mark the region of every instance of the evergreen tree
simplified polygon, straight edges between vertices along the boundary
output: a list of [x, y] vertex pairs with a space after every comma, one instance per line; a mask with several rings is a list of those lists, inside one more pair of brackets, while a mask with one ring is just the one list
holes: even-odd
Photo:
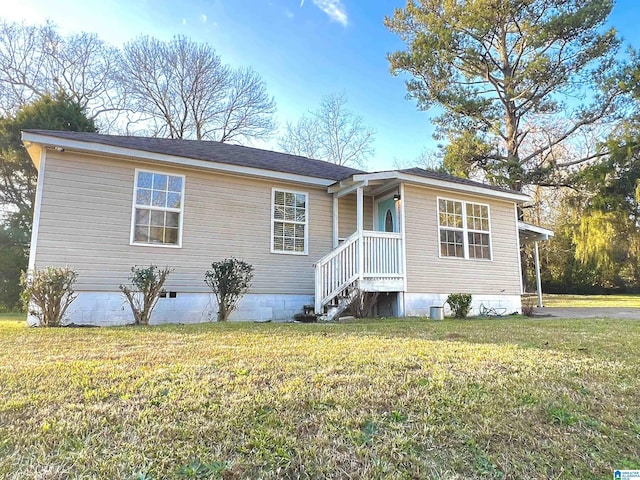
[[526, 184], [553, 184], [558, 169], [600, 156], [603, 152], [580, 153], [570, 158], [559, 156], [576, 136], [616, 112], [624, 89], [610, 77], [617, 69], [616, 55], [620, 44], [614, 29], [603, 29], [604, 24], [613, 7], [613, 0], [408, 0], [406, 7], [384, 21], [407, 45], [407, 49], [389, 55], [392, 74], [407, 73], [412, 77], [407, 83], [408, 95], [417, 100], [420, 109], [439, 107], [444, 111], [436, 120], [438, 137], [449, 140], [444, 157], [445, 167], [451, 171], [482, 176], [497, 184], [519, 190]]
[[0, 203], [2, 204], [0, 234], [2, 249], [0, 256], [0, 306], [9, 309], [19, 305], [19, 280], [21, 271], [26, 269], [33, 217], [33, 210], [37, 178], [37, 172], [21, 140], [21, 130], [36, 129], [95, 132], [96, 128], [93, 120], [88, 118], [80, 105], [63, 93], [52, 97], [47, 95], [18, 111], [15, 116], [0, 119]]

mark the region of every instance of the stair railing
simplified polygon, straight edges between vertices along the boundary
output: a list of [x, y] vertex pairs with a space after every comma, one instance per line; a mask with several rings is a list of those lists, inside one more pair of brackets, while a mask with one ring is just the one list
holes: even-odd
[[317, 314], [322, 312], [323, 307], [336, 297], [347, 288], [358, 281], [359, 275], [359, 237], [357, 232], [346, 239], [343, 243], [323, 257], [315, 264], [315, 273], [316, 277], [315, 286], [315, 311]]

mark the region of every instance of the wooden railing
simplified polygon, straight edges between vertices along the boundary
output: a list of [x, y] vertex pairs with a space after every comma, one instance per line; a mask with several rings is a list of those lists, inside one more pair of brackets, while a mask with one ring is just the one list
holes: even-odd
[[356, 231], [341, 244], [318, 261], [315, 266], [316, 271], [315, 288], [315, 312], [320, 313], [324, 305], [325, 305], [347, 288], [358, 280], [359, 276], [358, 266], [359, 262], [359, 237]]
[[403, 275], [403, 251], [402, 234], [397, 233], [366, 231], [363, 234], [364, 247], [363, 248], [364, 257], [363, 272], [363, 276], [368, 277], [370, 276], [381, 277], [388, 275], [396, 276]]
[[404, 277], [403, 264], [403, 239], [401, 233], [395, 233], [368, 231], [363, 231], [361, 237], [357, 232], [345, 239], [343, 243], [319, 260], [315, 266], [316, 271], [315, 288], [315, 313], [320, 313], [323, 307], [348, 288], [355, 286], [364, 278], [386, 279], [398, 279]]

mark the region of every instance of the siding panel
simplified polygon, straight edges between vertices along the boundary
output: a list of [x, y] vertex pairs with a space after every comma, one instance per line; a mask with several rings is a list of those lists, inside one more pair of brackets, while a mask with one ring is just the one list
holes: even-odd
[[[517, 246], [517, 230], [513, 203], [489, 199], [485, 197], [470, 196], [440, 191], [428, 188], [405, 185], [405, 204], [408, 293], [443, 293], [462, 292], [475, 294], [520, 295], [519, 254]], [[492, 251], [492, 261], [450, 258], [439, 258], [437, 196], [489, 204]]]
[[[102, 157], [49, 151], [47, 155], [40, 224], [36, 254], [36, 268], [52, 265], [69, 265], [79, 272], [77, 291], [115, 291], [126, 280], [132, 265], [167, 265], [176, 270], [169, 276], [167, 289], [183, 292], [207, 292], [202, 276], [213, 261], [232, 256], [250, 262], [256, 269], [251, 293], [292, 294], [313, 294], [314, 262], [331, 249], [332, 199], [323, 188], [184, 169]], [[186, 175], [182, 248], [135, 246], [129, 245], [135, 167]], [[309, 255], [271, 254], [271, 187], [309, 192]]]

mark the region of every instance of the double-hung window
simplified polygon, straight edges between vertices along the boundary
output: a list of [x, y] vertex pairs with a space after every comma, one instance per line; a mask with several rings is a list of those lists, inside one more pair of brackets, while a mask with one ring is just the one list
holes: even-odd
[[181, 236], [185, 177], [181, 175], [174, 175], [157, 172], [141, 170], [136, 170], [131, 240], [132, 244], [171, 246], [181, 246]]
[[446, 199], [438, 199], [440, 257], [452, 257], [472, 259], [491, 259], [491, 248], [489, 218], [489, 205]]
[[272, 194], [272, 252], [277, 253], [304, 254], [308, 254], [308, 194], [305, 193], [273, 189]]

